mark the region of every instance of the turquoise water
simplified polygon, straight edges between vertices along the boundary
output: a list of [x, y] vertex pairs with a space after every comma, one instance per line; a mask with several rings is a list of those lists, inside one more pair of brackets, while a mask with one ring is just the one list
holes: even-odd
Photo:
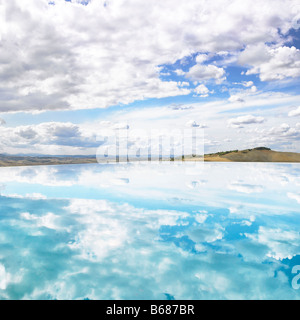
[[299, 164], [227, 163], [165, 163], [105, 164], [0, 168], [0, 299], [226, 299], [300, 299], [300, 293], [297, 267], [300, 263], [300, 168]]

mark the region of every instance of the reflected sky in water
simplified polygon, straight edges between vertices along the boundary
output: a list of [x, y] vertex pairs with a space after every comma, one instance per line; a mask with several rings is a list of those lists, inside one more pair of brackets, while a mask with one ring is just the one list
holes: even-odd
[[215, 299], [300, 299], [300, 290], [292, 287], [292, 267], [300, 264], [300, 168], [300, 164], [242, 163], [176, 163], [93, 164], [80, 165], [0, 168], [0, 299]]

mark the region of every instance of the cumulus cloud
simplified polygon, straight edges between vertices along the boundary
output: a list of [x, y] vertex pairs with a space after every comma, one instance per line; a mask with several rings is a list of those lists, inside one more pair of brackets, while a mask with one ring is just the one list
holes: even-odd
[[177, 83], [179, 87], [189, 86], [190, 85], [189, 82], [184, 81], [180, 81]]
[[239, 0], [198, 1], [192, 0], [184, 2], [178, 0], [152, 1], [142, 2], [138, 0], [111, 0], [106, 2], [99, 0], [81, 2], [60, 0], [22, 1], [11, 0], [2, 3], [3, 10], [0, 11], [0, 74], [1, 86], [0, 111], [36, 111], [70, 109], [102, 108], [118, 104], [127, 104], [136, 100], [189, 94], [190, 90], [178, 86], [177, 81], [164, 81], [160, 79], [160, 66], [185, 60], [193, 54], [200, 53], [196, 58], [197, 63], [186, 75], [190, 79], [201, 80], [215, 79], [218, 83], [224, 79], [225, 72], [222, 67], [201, 64], [209, 57], [208, 53], [239, 51], [247, 46], [241, 61], [254, 66], [249, 73], [260, 72], [262, 80], [275, 79], [299, 74], [299, 52], [294, 48], [267, 48], [263, 56], [270, 60], [251, 61], [251, 53], [245, 54], [260, 42], [281, 43], [281, 36], [297, 25], [297, 0], [285, 2], [278, 0], [265, 0], [263, 10], [260, 1], [244, 0], [242, 6]]
[[288, 115], [290, 117], [299, 116], [300, 114], [300, 105], [298, 108], [289, 112]]
[[197, 94], [201, 97], [206, 97], [210, 94], [208, 93], [212, 93], [213, 92], [209, 90], [205, 85], [201, 84], [197, 86], [194, 90], [195, 93]]
[[21, 136], [20, 137], [27, 139], [32, 139], [36, 137], [37, 133], [36, 131], [29, 127], [27, 128], [23, 129], [19, 129], [21, 130], [17, 133]]
[[188, 234], [191, 240], [192, 240], [196, 243], [206, 242], [207, 243], [214, 242], [223, 238], [225, 229], [221, 226], [217, 224], [215, 224], [212, 229], [198, 227], [193, 229], [188, 232]]
[[196, 64], [195, 66], [191, 67], [189, 71], [186, 75], [186, 77], [192, 80], [199, 81], [214, 79], [219, 83], [225, 80], [225, 70], [214, 65], [206, 65]]
[[244, 115], [246, 116], [242, 116], [235, 118], [234, 118], [228, 120], [228, 125], [234, 128], [243, 128], [244, 125], [253, 124], [259, 124], [264, 122], [264, 118], [262, 117], [256, 117], [252, 115]]
[[[18, 148], [28, 148], [29, 145], [32, 153], [34, 151], [44, 153], [50, 153], [52, 147], [59, 154], [64, 151], [58, 147], [64, 146], [73, 148], [73, 153], [80, 148], [94, 148], [99, 146], [100, 144], [96, 137], [96, 133], [88, 130], [88, 128], [68, 122], [64, 123], [56, 122], [47, 122], [34, 125], [18, 126], [14, 128], [12, 127], [1, 127], [0, 131], [2, 138], [1, 143], [3, 146], [15, 148], [14, 154]], [[51, 146], [51, 148], [46, 148]]]
[[185, 75], [185, 72], [184, 71], [180, 69], [177, 69], [173, 72], [176, 73], [178, 76]]
[[231, 95], [228, 100], [229, 102], [236, 103], [236, 102], [241, 103], [245, 102], [244, 98], [240, 95], [236, 94], [235, 95]]
[[284, 138], [291, 137], [289, 138], [295, 137], [299, 137], [300, 133], [300, 131], [298, 128], [294, 128], [290, 126], [290, 125], [286, 123], [282, 123], [276, 127], [273, 127], [268, 130], [267, 133], [271, 136], [280, 138], [281, 137], [286, 137]]
[[251, 69], [246, 72], [246, 75], [259, 74], [261, 81], [283, 80], [288, 77], [295, 78], [300, 76], [300, 50], [294, 47], [295, 46], [289, 47], [285, 46], [281, 47], [271, 47], [264, 44], [259, 44], [257, 45], [251, 45], [247, 46], [245, 50], [240, 54], [239, 61], [242, 64], [250, 65]]
[[[266, 145], [272, 145], [281, 147], [287, 144], [292, 144], [293, 142], [298, 143], [300, 136], [300, 127], [296, 125], [292, 126], [286, 123], [282, 123], [267, 129], [265, 128], [261, 129], [255, 128], [254, 130], [250, 130], [247, 132], [253, 136], [250, 140], [250, 143], [255, 145], [264, 143]], [[295, 151], [297, 153], [297, 147]]]
[[207, 60], [208, 60], [208, 55], [206, 54], [199, 54], [195, 57], [197, 58], [195, 59], [198, 64], [200, 64]]
[[257, 241], [257, 242], [268, 246], [269, 251], [267, 255], [277, 260], [287, 259], [285, 258], [291, 259], [295, 254], [295, 249], [299, 248], [299, 232], [292, 230], [283, 230], [280, 228], [272, 228], [268, 227], [260, 226], [257, 235], [251, 235], [247, 234], [246, 236]]

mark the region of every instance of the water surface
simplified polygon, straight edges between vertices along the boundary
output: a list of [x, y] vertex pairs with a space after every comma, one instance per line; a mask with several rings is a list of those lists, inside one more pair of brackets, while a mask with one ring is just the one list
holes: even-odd
[[300, 299], [300, 290], [292, 268], [300, 264], [300, 164], [248, 163], [187, 163], [163, 163], [101, 164], [0, 168], [0, 299], [202, 299]]

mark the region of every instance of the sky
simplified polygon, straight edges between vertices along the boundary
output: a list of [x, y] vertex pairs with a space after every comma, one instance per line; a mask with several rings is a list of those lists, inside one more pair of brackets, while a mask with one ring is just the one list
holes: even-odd
[[[263, 146], [280, 151], [300, 152], [300, 5], [298, 0], [244, 0], [200, 0], [147, 0], [92, 0], [88, 1], [42, 0], [0, 0], [0, 153], [17, 154], [94, 155], [102, 142], [100, 133], [105, 129], [128, 128], [132, 130], [164, 130], [169, 137], [174, 130], [183, 130], [189, 128], [200, 128], [204, 130], [204, 149], [206, 153]], [[142, 144], [141, 135], [131, 134], [131, 144]]]

